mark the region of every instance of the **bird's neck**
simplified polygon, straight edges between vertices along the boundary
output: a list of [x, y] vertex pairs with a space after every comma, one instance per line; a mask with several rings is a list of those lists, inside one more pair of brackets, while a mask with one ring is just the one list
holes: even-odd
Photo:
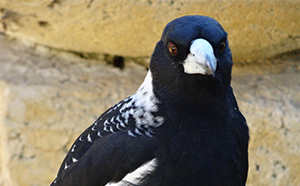
[[[170, 99], [167, 101], [165, 100], [163, 105], [160, 105], [160, 110], [163, 110], [169, 118], [168, 119], [174, 123], [176, 127], [180, 127], [180, 128], [197, 132], [198, 131], [204, 131], [216, 126], [220, 125], [225, 122], [223, 118], [227, 118], [230, 114], [232, 107], [231, 102], [226, 95], [227, 93], [217, 98], [208, 100], [201, 100], [194, 102], [185, 102], [181, 100], [179, 101], [174, 100]], [[229, 88], [228, 91], [232, 91]]]

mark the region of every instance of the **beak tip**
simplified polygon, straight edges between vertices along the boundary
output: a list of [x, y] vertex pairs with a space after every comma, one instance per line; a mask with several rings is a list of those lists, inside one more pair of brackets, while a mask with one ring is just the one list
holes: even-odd
[[216, 71], [215, 65], [213, 61], [209, 60], [207, 64], [208, 64], [209, 70], [210, 71], [212, 76], [215, 77], [215, 69]]

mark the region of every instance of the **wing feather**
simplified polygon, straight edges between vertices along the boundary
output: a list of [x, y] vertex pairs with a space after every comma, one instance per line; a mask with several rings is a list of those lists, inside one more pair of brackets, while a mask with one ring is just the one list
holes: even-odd
[[[106, 111], [88, 128], [79, 136], [71, 147], [60, 168], [56, 180], [50, 185], [65, 185], [63, 186], [72, 185], [104, 185], [111, 181], [119, 181], [128, 173], [133, 171], [144, 163], [154, 158], [153, 154], [157, 145], [156, 139], [152, 136], [154, 128], [152, 127], [145, 127], [137, 129], [135, 123], [135, 119], [132, 113], [131, 109], [136, 109], [131, 97], [129, 97], [120, 102]], [[129, 104], [132, 108], [128, 107]]]

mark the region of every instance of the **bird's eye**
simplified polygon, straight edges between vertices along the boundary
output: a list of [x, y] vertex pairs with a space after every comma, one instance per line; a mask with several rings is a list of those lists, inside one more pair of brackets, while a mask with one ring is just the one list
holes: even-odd
[[226, 46], [226, 42], [224, 41], [220, 43], [219, 53], [220, 52], [221, 53], [225, 50]]
[[171, 55], [174, 56], [176, 55], [178, 51], [177, 52], [177, 48], [176, 45], [171, 42], [168, 43], [168, 48]]

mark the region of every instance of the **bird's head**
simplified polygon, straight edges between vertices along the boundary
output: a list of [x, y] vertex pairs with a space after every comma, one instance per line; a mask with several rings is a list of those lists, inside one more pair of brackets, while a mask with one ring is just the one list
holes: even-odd
[[150, 69], [153, 79], [153, 89], [158, 97], [172, 99], [183, 99], [189, 101], [196, 101], [213, 100], [218, 99], [223, 92], [229, 87], [231, 79], [232, 58], [227, 39], [227, 34], [219, 23], [212, 18], [203, 16], [185, 16], [171, 21], [164, 29], [161, 39], [157, 44], [151, 58]]

